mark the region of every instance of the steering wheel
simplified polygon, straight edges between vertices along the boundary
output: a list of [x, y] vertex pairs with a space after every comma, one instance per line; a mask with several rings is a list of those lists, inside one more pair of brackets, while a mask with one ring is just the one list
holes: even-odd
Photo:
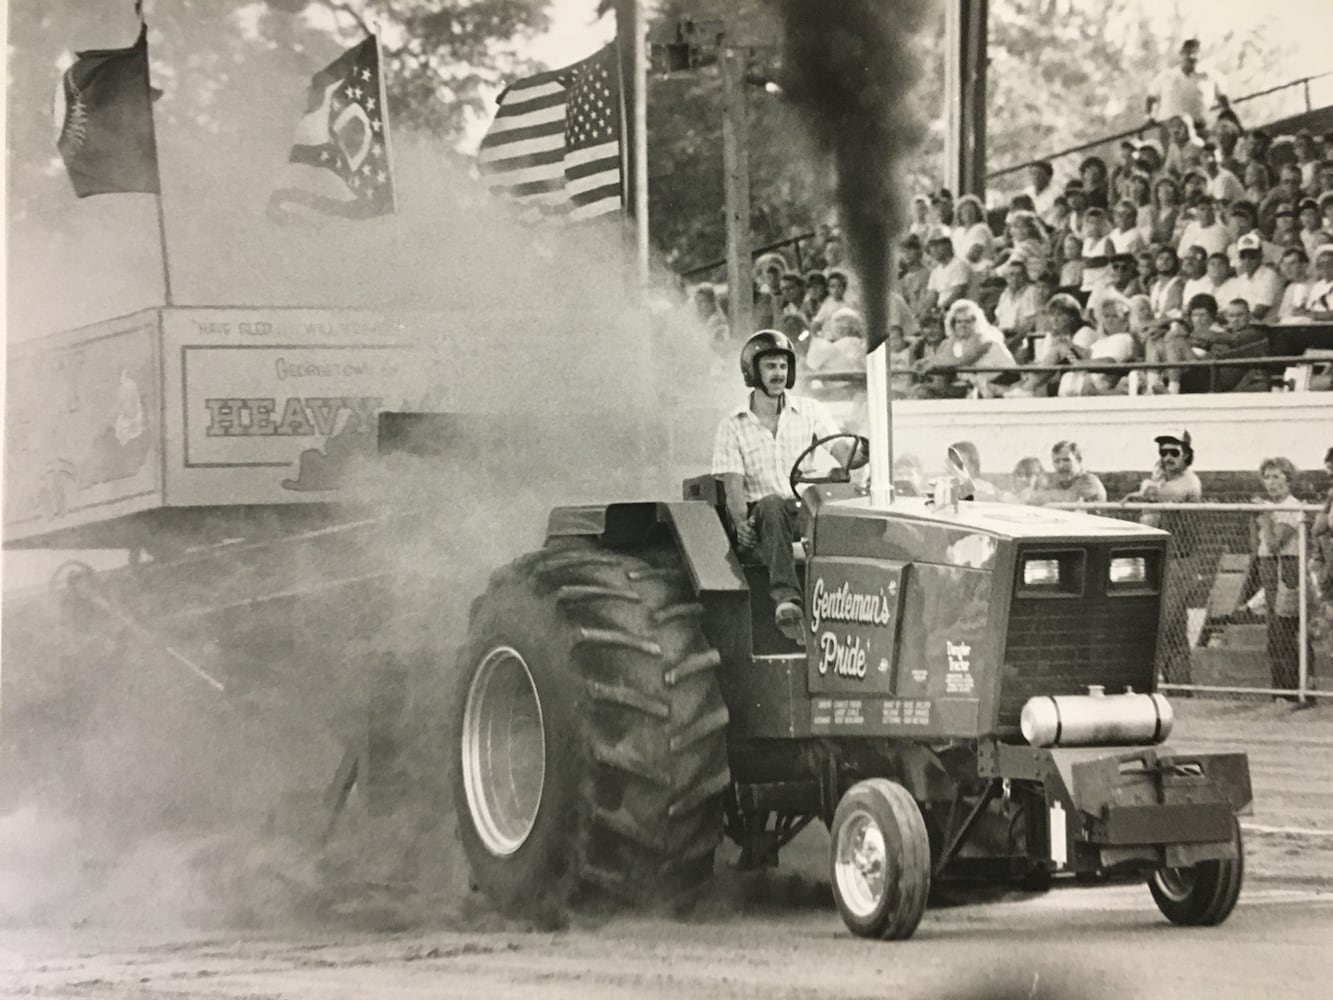
[[[842, 432], [816, 439], [795, 459], [789, 475], [789, 484], [794, 496], [800, 499], [799, 485], [841, 483], [849, 483], [852, 464], [857, 456], [859, 446], [868, 457], [869, 451], [869, 439], [863, 436], [847, 432]], [[815, 476], [803, 474], [800, 469], [804, 461], [816, 451], [830, 443], [840, 439], [850, 439], [854, 442], [846, 462], [831, 470], [825, 476]]]

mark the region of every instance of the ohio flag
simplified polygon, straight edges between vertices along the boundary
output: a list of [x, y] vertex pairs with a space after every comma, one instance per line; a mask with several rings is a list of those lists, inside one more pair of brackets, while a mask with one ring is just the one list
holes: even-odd
[[373, 34], [314, 75], [307, 95], [306, 112], [298, 124], [283, 181], [269, 199], [269, 216], [283, 222], [297, 206], [332, 216], [361, 219], [393, 213], [396, 206], [388, 137], [388, 122], [377, 40]]

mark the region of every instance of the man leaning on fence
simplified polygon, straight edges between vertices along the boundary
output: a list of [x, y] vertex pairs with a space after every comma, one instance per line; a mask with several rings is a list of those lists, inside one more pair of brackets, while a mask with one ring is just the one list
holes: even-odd
[[[1163, 586], [1161, 617], [1158, 638], [1158, 662], [1163, 680], [1171, 684], [1190, 684], [1190, 645], [1187, 630], [1187, 604], [1190, 590], [1195, 578], [1193, 559], [1193, 540], [1182, 512], [1162, 511], [1145, 511], [1141, 519], [1143, 523], [1171, 532]], [[1199, 478], [1191, 469], [1194, 457], [1190, 433], [1184, 429], [1160, 434], [1155, 439], [1158, 449], [1158, 459], [1151, 476], [1143, 481], [1139, 489], [1123, 498], [1127, 501], [1171, 504], [1202, 501], [1202, 488]]]

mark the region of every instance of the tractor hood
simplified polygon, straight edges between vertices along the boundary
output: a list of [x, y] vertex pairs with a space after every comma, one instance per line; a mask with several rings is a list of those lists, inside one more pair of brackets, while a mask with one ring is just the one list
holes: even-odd
[[1132, 538], [1145, 540], [1166, 537], [1166, 532], [1131, 521], [1071, 511], [1009, 503], [963, 501], [957, 505], [938, 509], [925, 498], [900, 498], [886, 507], [872, 507], [868, 498], [859, 497], [829, 502], [823, 506], [822, 516], [879, 519], [889, 518], [895, 521], [925, 522], [970, 533], [982, 532], [1003, 538], [1023, 540], [1079, 538], [1090, 539]]

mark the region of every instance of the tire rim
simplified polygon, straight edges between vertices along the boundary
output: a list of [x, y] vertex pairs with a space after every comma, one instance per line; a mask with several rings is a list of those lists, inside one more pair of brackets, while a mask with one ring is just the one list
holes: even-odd
[[529, 668], [522, 656], [513, 647], [503, 646], [491, 650], [477, 667], [468, 690], [462, 729], [463, 778], [470, 815], [479, 838], [490, 853], [499, 856], [511, 855], [525, 843], [536, 823], [544, 787], [545, 767], [545, 744], [542, 705]]
[[1175, 902], [1182, 902], [1189, 897], [1195, 886], [1195, 872], [1188, 868], [1175, 868], [1165, 867], [1157, 870], [1154, 876], [1157, 886], [1164, 896]]
[[866, 919], [872, 916], [882, 904], [888, 880], [888, 861], [883, 832], [874, 817], [864, 810], [857, 810], [840, 828], [835, 848], [834, 873], [839, 895], [847, 909], [858, 918]]

